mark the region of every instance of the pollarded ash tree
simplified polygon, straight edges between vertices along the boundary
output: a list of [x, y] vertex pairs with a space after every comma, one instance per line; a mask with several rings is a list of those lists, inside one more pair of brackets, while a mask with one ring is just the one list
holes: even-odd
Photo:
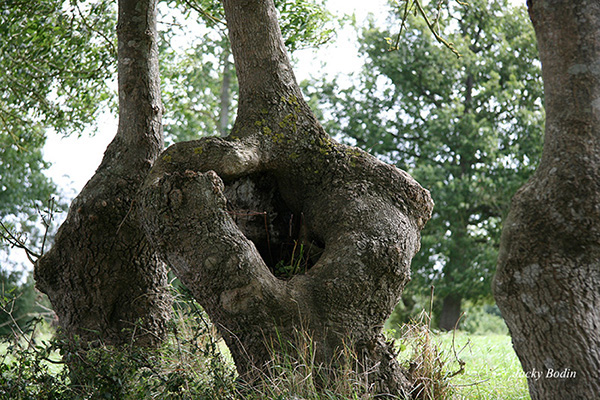
[[[532, 399], [591, 399], [600, 397], [600, 264], [600, 109], [597, 102], [600, 97], [599, 41], [600, 33], [600, 2], [587, 0], [570, 1], [528, 0], [529, 14], [536, 32], [544, 82], [546, 115], [545, 139], [541, 163], [533, 177], [514, 196], [510, 213], [504, 225], [494, 286], [495, 297], [510, 330], [514, 346], [525, 371], [529, 373], [528, 385]], [[542, 376], [532, 375], [535, 370]]]
[[154, 247], [206, 310], [229, 346], [239, 372], [244, 379], [250, 380], [263, 371], [270, 358], [270, 343], [294, 343], [297, 329], [308, 331], [316, 343], [316, 362], [330, 363], [337, 349], [351, 342], [381, 393], [407, 394], [411, 385], [382, 334], [383, 323], [392, 311], [410, 277], [410, 261], [419, 247], [420, 231], [430, 216], [433, 204], [428, 192], [407, 174], [357, 149], [336, 143], [324, 131], [303, 99], [284, 49], [273, 0], [225, 0], [224, 6], [240, 89], [237, 118], [229, 136], [177, 143], [161, 154], [147, 177], [140, 195], [139, 217]]

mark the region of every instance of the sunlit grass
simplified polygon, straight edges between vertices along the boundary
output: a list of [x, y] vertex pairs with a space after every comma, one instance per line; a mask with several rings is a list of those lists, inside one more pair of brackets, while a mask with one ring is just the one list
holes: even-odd
[[522, 371], [520, 363], [515, 353], [508, 335], [493, 334], [481, 335], [471, 335], [458, 332], [454, 337], [454, 347], [452, 333], [437, 334], [442, 349], [450, 359], [449, 368], [459, 369], [454, 352], [458, 358], [464, 362], [464, 372], [453, 377], [451, 383], [455, 390], [454, 399], [493, 400], [501, 399], [505, 400], [530, 399], [527, 387], [527, 381]]

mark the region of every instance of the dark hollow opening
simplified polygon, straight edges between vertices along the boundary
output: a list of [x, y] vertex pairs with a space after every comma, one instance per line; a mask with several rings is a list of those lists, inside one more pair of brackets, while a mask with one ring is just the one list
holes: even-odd
[[316, 263], [323, 252], [324, 244], [311, 233], [309, 225], [301, 212], [291, 210], [287, 205], [280, 194], [275, 177], [265, 174], [258, 174], [237, 179], [231, 182], [226, 182], [225, 195], [228, 201], [228, 211], [239, 228], [246, 237], [253, 242], [266, 264], [274, 275], [281, 279], [289, 279], [295, 275], [306, 273]]

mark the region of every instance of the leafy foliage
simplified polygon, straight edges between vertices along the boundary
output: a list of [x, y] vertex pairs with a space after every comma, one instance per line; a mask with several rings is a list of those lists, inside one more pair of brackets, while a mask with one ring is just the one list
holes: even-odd
[[325, 8], [326, 0], [275, 0], [275, 4], [280, 13], [279, 22], [285, 44], [289, 52], [293, 53], [297, 50], [306, 48], [317, 47], [331, 40], [335, 34], [335, 26], [340, 22]]
[[43, 160], [42, 151], [45, 141], [45, 130], [51, 128], [58, 132], [65, 134], [81, 130], [92, 122], [101, 106], [110, 98], [111, 92], [106, 81], [114, 76], [114, 13], [112, 0], [82, 1], [45, 0], [33, 2], [9, 0], [0, 3], [0, 35], [3, 39], [0, 45], [0, 70], [6, 71], [0, 75], [0, 217], [5, 226], [23, 233], [35, 235], [36, 204], [45, 202], [57, 189], [43, 172], [49, 165]]
[[30, 206], [34, 200], [46, 200], [56, 189], [52, 182], [42, 172], [48, 167], [48, 163], [43, 160], [42, 149], [45, 140], [42, 134], [23, 132], [16, 139], [6, 134], [0, 135], [0, 218], [9, 215], [28, 214], [34, 208]]
[[494, 271], [502, 219], [507, 211], [511, 196], [533, 171], [541, 152], [543, 115], [540, 70], [533, 31], [522, 8], [512, 8], [505, 0], [485, 1], [475, 0], [464, 6], [453, 2], [443, 9], [439, 24], [446, 27], [443, 34], [463, 56], [459, 58], [433, 38], [426, 24], [418, 17], [408, 16], [401, 46], [396, 50], [390, 50], [389, 38], [394, 36], [403, 9], [391, 15], [389, 27], [379, 27], [373, 21], [362, 30], [361, 51], [366, 58], [366, 66], [355, 86], [341, 89], [334, 84], [321, 82], [311, 96], [322, 92], [321, 103], [329, 132], [350, 143], [355, 144], [409, 171], [419, 182], [430, 190], [436, 204], [433, 217], [423, 232], [422, 249], [413, 261], [412, 291], [423, 291], [434, 285], [440, 298], [452, 295], [473, 299], [490, 296], [490, 280]]
[[113, 2], [106, 0], [80, 2], [57, 0], [45, 0], [33, 2], [10, 0], [0, 4], [0, 34], [4, 39], [0, 45], [0, 68], [7, 73], [0, 75], [0, 84], [3, 89], [0, 98], [0, 131], [12, 137], [15, 143], [19, 145], [21, 135], [36, 131], [39, 136], [41, 128], [50, 127], [62, 133], [81, 129], [93, 120], [100, 106], [110, 95], [106, 80], [114, 76], [115, 52], [114, 11]]

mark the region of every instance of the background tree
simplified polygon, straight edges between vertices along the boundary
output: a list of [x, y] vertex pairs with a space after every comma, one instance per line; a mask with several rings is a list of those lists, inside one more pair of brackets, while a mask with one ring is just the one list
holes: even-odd
[[436, 205], [432, 219], [423, 232], [423, 246], [413, 262], [412, 292], [429, 295], [429, 286], [434, 285], [440, 328], [452, 329], [459, 318], [462, 299], [476, 300], [491, 297], [490, 288], [499, 242], [501, 224], [511, 195], [531, 173], [541, 151], [542, 96], [534, 34], [528, 25], [522, 8], [511, 7], [506, 0], [493, 1], [471, 1], [467, 4], [451, 2], [449, 7], [439, 11], [435, 2], [429, 5], [428, 14], [439, 15], [439, 24], [446, 27], [441, 33], [460, 54], [460, 58], [434, 38], [422, 17], [407, 17], [398, 50], [391, 50], [390, 43], [395, 42], [405, 9], [404, 5], [392, 11], [387, 27], [380, 27], [372, 20], [361, 34], [361, 52], [367, 60], [358, 84], [341, 90], [333, 84], [321, 84], [321, 108], [329, 120], [326, 125], [330, 132], [411, 172], [419, 182], [430, 189]]
[[114, 33], [111, 28], [114, 18], [110, 0], [65, 3], [61, 0], [42, 0], [31, 4], [16, 0], [7, 0], [0, 5], [0, 33], [4, 39], [0, 45], [0, 65], [6, 73], [1, 75], [2, 93], [0, 101], [0, 132], [12, 138], [15, 144], [19, 145], [21, 135], [26, 135], [25, 139], [34, 135], [41, 135], [43, 128], [51, 127], [60, 133], [68, 133], [75, 130], [80, 131], [92, 121], [102, 104], [111, 94], [106, 81], [112, 77], [115, 71], [113, 61], [116, 50], [113, 46]]
[[597, 398], [600, 392], [600, 298], [598, 290], [600, 283], [600, 210], [598, 206], [600, 202], [600, 110], [597, 105], [600, 94], [600, 71], [597, 67], [600, 54], [598, 39], [600, 32], [600, 4], [596, 1], [558, 1], [528, 0], [528, 9], [536, 33], [542, 65], [547, 114], [544, 147], [541, 162], [534, 175], [514, 196], [510, 213], [504, 226], [497, 272], [494, 282], [494, 294], [511, 333], [514, 346], [525, 371], [540, 371], [541, 379], [528, 378], [531, 399], [580, 399]]

